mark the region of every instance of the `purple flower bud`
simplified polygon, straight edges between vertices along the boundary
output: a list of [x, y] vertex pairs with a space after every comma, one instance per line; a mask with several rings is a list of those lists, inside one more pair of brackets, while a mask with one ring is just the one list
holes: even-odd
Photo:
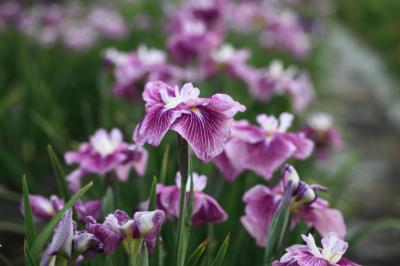
[[155, 238], [162, 225], [165, 221], [165, 215], [164, 211], [160, 210], [156, 210], [154, 211], [150, 211], [136, 212], [133, 218], [134, 222], [133, 223], [133, 238], [145, 238], [150, 239]]
[[90, 233], [83, 231], [76, 233], [73, 238], [73, 252], [76, 254], [81, 254], [86, 258], [93, 258], [98, 252], [102, 251], [103, 247], [103, 245], [97, 237]]

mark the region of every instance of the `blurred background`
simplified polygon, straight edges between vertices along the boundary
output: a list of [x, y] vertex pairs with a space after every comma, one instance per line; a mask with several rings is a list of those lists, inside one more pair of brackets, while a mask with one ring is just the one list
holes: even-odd
[[[59, 1], [46, 1], [42, 4], [8, 2], [0, 1], [0, 244], [0, 254], [10, 258], [13, 263], [22, 265], [23, 221], [19, 208], [22, 174], [26, 173], [30, 180], [31, 192], [48, 195], [56, 192], [56, 186], [47, 153], [47, 144], [53, 145], [59, 155], [74, 148], [100, 127], [110, 128], [119, 126], [125, 133], [125, 139], [130, 140], [132, 131], [143, 111], [135, 105], [112, 96], [109, 89], [112, 78], [102, 59], [105, 47], [115, 47], [124, 51], [135, 50], [142, 42], [148, 46], [163, 49], [166, 35], [160, 27], [160, 10], [151, 0], [133, 4], [126, 1], [76, 1], [72, 4], [57, 5]], [[334, 158], [336, 165], [342, 166], [343, 184], [343, 196], [338, 204], [349, 222], [349, 232], [357, 232], [361, 228], [369, 232], [368, 236], [354, 235], [351, 257], [362, 265], [397, 265], [400, 260], [400, 130], [400, 0], [336, 0], [328, 2], [329, 14], [324, 17], [317, 47], [308, 59], [295, 64], [309, 68], [319, 98], [313, 107], [333, 114], [345, 134], [346, 152]], [[157, 165], [161, 160], [161, 155], [150, 149], [153, 159], [152, 165]], [[284, 57], [280, 53], [267, 53], [267, 58]], [[253, 63], [257, 65], [265, 62], [254, 55]], [[114, 22], [110, 29], [101, 23], [105, 20]], [[150, 167], [149, 177], [157, 171]], [[44, 7], [51, 9], [43, 16]], [[23, 9], [24, 17], [19, 17]]]

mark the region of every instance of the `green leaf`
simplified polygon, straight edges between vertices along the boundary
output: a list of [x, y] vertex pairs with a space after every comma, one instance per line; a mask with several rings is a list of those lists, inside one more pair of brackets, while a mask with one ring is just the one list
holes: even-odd
[[290, 215], [290, 211], [289, 206], [291, 198], [292, 192], [292, 188], [291, 190], [292, 184], [290, 180], [287, 187], [284, 195], [277, 212], [275, 214], [271, 222], [268, 233], [268, 237], [265, 249], [264, 265], [269, 266], [271, 265], [273, 260], [275, 259], [284, 239], [287, 230], [289, 225]]
[[67, 184], [65, 179], [65, 175], [61, 164], [51, 145], [48, 145], [48, 152], [51, 162], [53, 168], [56, 176], [57, 184], [61, 195], [67, 202], [70, 198], [70, 195], [68, 191]]
[[375, 231], [391, 228], [395, 229], [400, 230], [400, 219], [388, 218], [383, 218], [385, 219], [381, 219], [369, 223], [365, 226], [352, 233], [347, 239], [349, 246], [353, 246], [355, 245], [362, 239]]
[[0, 224], [0, 231], [13, 232], [11, 233], [21, 234], [25, 234], [26, 230], [24, 229], [27, 228], [23, 225], [18, 223], [12, 222], [5, 222], [1, 221]]
[[189, 257], [186, 262], [185, 265], [188, 266], [193, 266], [197, 265], [200, 259], [204, 253], [205, 250], [208, 243], [208, 239], [206, 239], [197, 247]]
[[156, 208], [156, 196], [157, 180], [156, 176], [153, 176], [153, 180], [150, 191], [148, 201], [149, 199], [148, 208], [149, 211], [157, 209]]
[[165, 183], [168, 169], [169, 154], [170, 150], [170, 145], [167, 144], [165, 147], [165, 148], [162, 160], [160, 175], [160, 182], [164, 184]]
[[149, 256], [147, 246], [148, 245], [144, 244], [144, 251], [141, 257], [141, 266], [149, 266]]
[[21, 90], [16, 88], [11, 90], [5, 95], [0, 99], [0, 117], [11, 107], [18, 101], [21, 95]]
[[35, 226], [33, 221], [32, 210], [29, 199], [29, 193], [28, 186], [26, 178], [26, 175], [23, 175], [22, 184], [23, 193], [24, 211], [24, 219], [26, 231], [26, 238], [28, 246], [28, 247], [32, 247], [33, 244], [36, 238], [36, 231]]
[[64, 206], [62, 210], [58, 212], [54, 218], [47, 224], [38, 236], [32, 247], [32, 255], [33, 255], [35, 259], [39, 254], [42, 249], [50, 238], [53, 233], [54, 229], [58, 223], [61, 219], [64, 213], [75, 204], [75, 202], [87, 192], [93, 185], [93, 181], [91, 181], [79, 191], [71, 197], [71, 198]]
[[175, 257], [177, 266], [183, 266], [185, 262], [186, 258], [187, 249], [189, 240], [190, 226], [190, 218], [187, 213], [186, 194], [186, 185], [190, 171], [190, 156], [189, 152], [188, 143], [181, 136], [177, 135], [178, 137], [177, 141], [178, 147], [178, 165], [179, 171], [181, 175], [180, 200], [180, 205], [177, 238], [178, 242], [176, 248], [176, 253]]
[[26, 265], [31, 266], [36, 266], [35, 260], [33, 258], [27, 242], [25, 239], [24, 244], [24, 253], [25, 257]]
[[102, 207], [101, 211], [103, 215], [104, 216], [105, 216], [110, 213], [111, 213], [115, 210], [115, 206], [113, 189], [110, 187], [108, 187], [104, 196], [102, 200]]
[[221, 266], [223, 262], [225, 256], [229, 245], [230, 236], [230, 232], [225, 239], [215, 258], [212, 264], [210, 265], [215, 266]]

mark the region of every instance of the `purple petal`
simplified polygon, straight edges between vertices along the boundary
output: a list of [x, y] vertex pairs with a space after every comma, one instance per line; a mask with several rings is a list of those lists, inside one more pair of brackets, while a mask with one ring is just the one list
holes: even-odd
[[[32, 213], [35, 219], [42, 220], [48, 220], [52, 218], [55, 214], [55, 211], [51, 202], [51, 201], [46, 198], [39, 195], [30, 195], [29, 197], [29, 201], [32, 209]], [[23, 203], [21, 200], [21, 210], [23, 213], [24, 207], [23, 208]]]
[[314, 148], [314, 143], [310, 139], [306, 138], [305, 134], [301, 132], [302, 133], [290, 133], [282, 134], [285, 139], [291, 142], [296, 146], [296, 150], [293, 155], [295, 158], [300, 159], [305, 159], [310, 156]]
[[175, 92], [174, 93], [174, 88], [163, 82], [159, 81], [154, 81], [156, 82], [148, 82], [146, 85], [142, 95], [144, 100], [146, 104], [146, 108], [148, 108], [152, 106], [160, 104], [164, 104], [164, 102], [162, 99], [160, 92], [162, 90], [166, 90], [168, 95], [172, 96]]
[[87, 216], [91, 216], [95, 219], [98, 219], [100, 216], [101, 205], [101, 201], [99, 200], [95, 200], [84, 202], [83, 202], [79, 200], [75, 203], [75, 208], [78, 218], [80, 221], [84, 221]]
[[90, 233], [84, 231], [82, 232], [77, 233], [79, 234], [74, 235], [73, 242], [74, 248], [74, 252], [78, 254], [82, 254], [84, 258], [92, 258], [99, 252], [103, 249], [103, 245], [97, 237]]
[[73, 232], [72, 209], [68, 209], [63, 216], [57, 227], [54, 232], [52, 240], [47, 249], [46, 254], [50, 256], [55, 255], [59, 252], [62, 251], [65, 255], [69, 257], [71, 256], [72, 248]]
[[142, 145], [146, 142], [154, 146], [158, 146], [166, 133], [170, 128], [173, 123], [181, 116], [181, 111], [177, 110], [176, 108], [167, 110], [165, 109], [163, 104], [158, 104], [148, 108], [144, 117], [142, 121], [136, 126], [133, 138], [136, 143]]
[[69, 190], [72, 192], [78, 192], [81, 187], [81, 179], [86, 173], [87, 172], [83, 170], [79, 168], [75, 170], [65, 177], [68, 183]]
[[310, 253], [303, 253], [295, 256], [296, 261], [299, 266], [328, 266], [332, 265], [326, 260], [321, 258], [318, 258], [314, 256]]
[[195, 193], [194, 198], [194, 205], [201, 205], [198, 207], [194, 207], [192, 221], [193, 226], [196, 226], [207, 223], [214, 223], [212, 224], [220, 223], [226, 220], [228, 217], [226, 213], [214, 198], [203, 193]]
[[259, 143], [253, 144], [248, 144], [248, 155], [244, 162], [246, 168], [254, 171], [258, 174], [262, 176], [266, 179], [270, 179], [275, 170], [277, 170], [296, 150], [296, 146], [278, 135], [279, 136], [274, 137], [272, 141], [268, 142], [264, 141]]
[[117, 232], [113, 230], [107, 226], [102, 224], [90, 223], [88, 223], [86, 227], [87, 231], [97, 237], [103, 245], [103, 249], [105, 254], [110, 254], [114, 252], [114, 251], [122, 240], [123, 239], [123, 235], [119, 232]]
[[244, 111], [245, 107], [234, 101], [227, 95], [218, 94], [213, 96], [209, 102], [202, 105], [193, 106], [190, 112], [181, 116], [174, 124], [172, 127], [173, 130], [179, 133], [182, 137], [186, 139], [196, 155], [199, 158], [205, 162], [207, 162], [221, 153], [230, 133], [231, 126], [233, 121], [232, 117], [239, 111]]

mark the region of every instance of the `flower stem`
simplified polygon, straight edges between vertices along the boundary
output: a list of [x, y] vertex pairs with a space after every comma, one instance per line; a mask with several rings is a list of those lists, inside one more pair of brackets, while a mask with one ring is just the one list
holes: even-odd
[[[188, 215], [186, 207], [187, 206], [186, 197], [186, 185], [190, 171], [190, 158], [188, 144], [185, 139], [178, 135], [177, 143], [178, 145], [178, 168], [181, 176], [180, 197], [180, 205], [178, 227], [178, 235], [177, 239], [178, 241], [176, 251], [175, 261], [177, 266], [183, 266], [185, 262], [189, 236], [190, 223], [191, 219], [191, 214]], [[193, 197], [189, 197], [189, 201], [192, 201]], [[189, 202], [189, 207], [193, 204]], [[191, 207], [188, 208], [191, 209]]]

